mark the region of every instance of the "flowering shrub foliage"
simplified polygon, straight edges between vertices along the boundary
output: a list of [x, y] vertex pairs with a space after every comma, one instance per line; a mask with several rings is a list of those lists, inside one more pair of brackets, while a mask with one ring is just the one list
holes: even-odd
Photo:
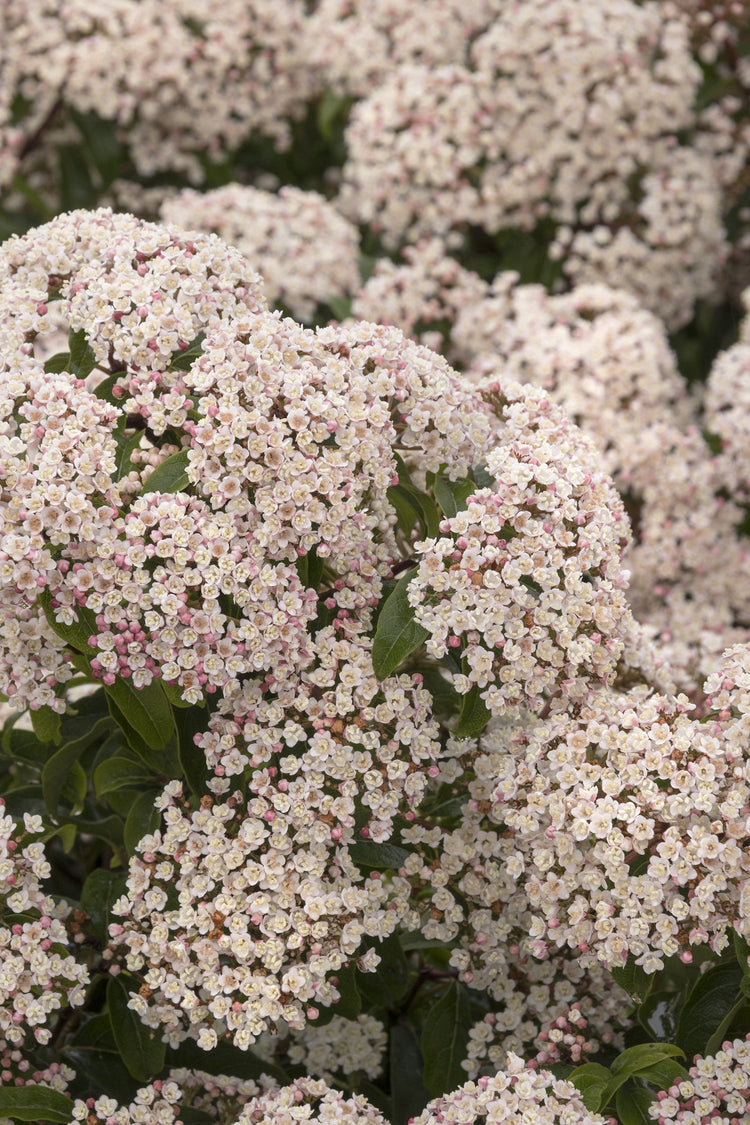
[[523, 1121], [593, 1125], [744, 1122], [750, 1113], [750, 472], [747, 451], [750, 362], [750, 7], [745, 0], [607, 0], [367, 2], [360, 0], [230, 0], [215, 11], [191, 0], [8, 1], [0, 14], [0, 1026], [0, 1122], [202, 1125]]

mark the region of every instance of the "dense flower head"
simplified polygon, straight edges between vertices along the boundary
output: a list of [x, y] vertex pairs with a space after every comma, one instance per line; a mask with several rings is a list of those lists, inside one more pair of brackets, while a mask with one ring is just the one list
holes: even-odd
[[318, 310], [334, 300], [351, 297], [359, 286], [359, 234], [356, 227], [346, 219], [319, 193], [283, 185], [277, 193], [234, 183], [212, 191], [202, 192], [187, 189], [169, 197], [160, 208], [161, 221], [187, 228], [212, 232], [239, 249], [263, 276], [265, 296], [269, 303], [282, 305], [298, 320], [311, 321]]
[[484, 371], [501, 369], [510, 377], [542, 387], [596, 443], [608, 471], [616, 475], [627, 468], [638, 450], [641, 432], [646, 425], [669, 418], [676, 426], [691, 419], [692, 407], [661, 320], [641, 306], [633, 294], [603, 285], [582, 285], [563, 295], [550, 296], [541, 285], [520, 285], [516, 273], [506, 272], [497, 275], [484, 299], [464, 303], [453, 328], [452, 342], [458, 354], [470, 361], [467, 372], [470, 378], [481, 378]]
[[706, 383], [703, 407], [705, 428], [720, 441], [720, 464], [726, 485], [733, 497], [745, 502], [750, 490], [750, 464], [748, 460], [748, 410], [750, 406], [750, 342], [740, 341], [720, 354], [713, 363]]
[[750, 1035], [744, 1039], [725, 1040], [714, 1054], [705, 1057], [697, 1056], [685, 1080], [677, 1081], [665, 1091], [660, 1092], [648, 1111], [652, 1119], [659, 1125], [723, 1125], [739, 1125], [747, 1120], [750, 1112]]
[[726, 947], [728, 926], [747, 936], [750, 929], [748, 914], [747, 802], [750, 771], [742, 742], [719, 724], [707, 725], [690, 718], [687, 699], [656, 696], [638, 689], [619, 696], [608, 690], [591, 693], [577, 716], [550, 717], [502, 748], [492, 733], [485, 740], [496, 783], [486, 816], [502, 827], [506, 850], [533, 917], [529, 932], [538, 956], [567, 944], [589, 961], [595, 958], [616, 967], [632, 954], [649, 974], [664, 966], [664, 958], [679, 954], [689, 963], [692, 947], [707, 942], [716, 952]]
[[533, 1122], [537, 1125], [607, 1125], [607, 1119], [596, 1113], [587, 1111], [579, 1092], [571, 1082], [555, 1078], [549, 1070], [530, 1068], [519, 1055], [509, 1052], [504, 1066], [495, 1075], [482, 1077], [475, 1082], [469, 1081], [452, 1092], [430, 1101], [422, 1113], [412, 1119], [412, 1125], [481, 1125], [483, 1121]]
[[415, 246], [406, 246], [402, 252], [403, 263], [397, 264], [388, 258], [379, 258], [370, 277], [357, 294], [352, 304], [352, 316], [397, 326], [406, 334], [450, 358], [454, 352], [449, 343], [453, 326], [463, 309], [467, 311], [482, 305], [487, 289], [486, 283], [475, 273], [462, 267], [457, 260], [446, 253], [443, 243], [438, 239], [429, 239]]
[[387, 77], [394, 67], [403, 63], [417, 63], [430, 67], [467, 61], [469, 45], [475, 37], [489, 26], [502, 4], [502, 0], [471, 0], [461, 3], [454, 0], [423, 0], [418, 6], [407, 0], [319, 0], [306, 30], [311, 62], [321, 68], [326, 85], [340, 93], [358, 97], [366, 96]]
[[65, 920], [71, 909], [44, 893], [40, 885], [51, 873], [41, 840], [42, 822], [40, 817], [25, 813], [21, 824], [5, 813], [5, 803], [0, 799], [0, 1083], [6, 1082], [5, 1073], [16, 1061], [13, 1050], [23, 1046], [28, 1037], [43, 1045], [49, 1042], [52, 1033], [48, 1025], [65, 1005], [77, 1006], [83, 1003], [89, 971], [71, 954]]
[[599, 470], [593, 446], [560, 414], [540, 411], [537, 428], [519, 426], [520, 417], [509, 409], [506, 439], [488, 454], [485, 467], [493, 483], [468, 497], [465, 508], [440, 525], [441, 536], [416, 543], [418, 566], [407, 592], [418, 623], [430, 633], [425, 647], [432, 656], [443, 656], [452, 648], [460, 649], [463, 672], [454, 678], [454, 686], [465, 695], [475, 684], [489, 709], [497, 715], [519, 702], [538, 708], [553, 694], [579, 695], [591, 679], [608, 680], [622, 651], [616, 630], [627, 609], [623, 592], [628, 580], [620, 561], [628, 532], [625, 512], [610, 480]]
[[324, 1125], [389, 1125], [382, 1114], [361, 1094], [353, 1094], [349, 1097], [330, 1086], [323, 1080], [303, 1076], [284, 1088], [258, 1096], [246, 1104], [235, 1125], [295, 1125], [300, 1121], [320, 1122]]
[[262, 1059], [286, 1065], [302, 1067], [307, 1075], [335, 1083], [337, 1074], [349, 1081], [358, 1071], [372, 1082], [383, 1074], [388, 1043], [388, 1033], [382, 1021], [371, 1014], [361, 1013], [354, 1019], [335, 1016], [325, 1025], [309, 1025], [301, 1032], [282, 1030], [275, 1036], [265, 1033], [253, 1047], [254, 1054]]
[[379, 842], [391, 837], [395, 813], [413, 810], [424, 792], [428, 774], [440, 752], [439, 729], [432, 712], [432, 698], [417, 675], [392, 676], [378, 682], [373, 671], [370, 640], [326, 626], [315, 635], [315, 661], [297, 680], [275, 685], [249, 680], [221, 702], [205, 733], [196, 737], [209, 765], [223, 781], [211, 783], [215, 792], [223, 791], [232, 776], [242, 773], [249, 791], [263, 796], [275, 810], [290, 818], [296, 843], [332, 847], [352, 841], [356, 821], [360, 832]]
[[106, 1095], [84, 1099], [76, 1098], [72, 1107], [72, 1119], [76, 1122], [84, 1122], [88, 1125], [160, 1125], [182, 1125], [179, 1118], [180, 1106], [183, 1095], [179, 1085], [171, 1076], [167, 1081], [156, 1080], [138, 1089], [132, 1102], [127, 1105], [119, 1105], [116, 1099]]
[[183, 799], [181, 783], [171, 781], [158, 801], [163, 823], [157, 832], [142, 839], [130, 864], [127, 894], [117, 902], [115, 915], [123, 919], [110, 927], [112, 945], [124, 955], [128, 970], [138, 973], [144, 984], [129, 1002], [147, 1026], [155, 1027], [173, 1046], [192, 1037], [203, 1050], [211, 1050], [222, 1037], [244, 1050], [279, 1020], [300, 1029], [320, 1008], [336, 1003], [339, 993], [330, 977], [355, 958], [361, 968], [373, 970], [379, 961], [376, 952], [363, 949], [364, 937], [384, 938], [392, 933], [405, 909], [406, 881], [381, 879], [379, 871], [363, 878], [346, 848], [332, 843], [327, 824], [319, 838], [311, 831], [305, 843], [296, 837], [299, 821], [307, 819], [294, 790], [274, 789], [272, 775], [264, 792], [258, 782], [246, 797], [238, 790], [219, 802], [207, 797], [194, 809]]
[[254, 1097], [277, 1088], [278, 1084], [275, 1079], [263, 1074], [256, 1080], [225, 1075], [214, 1075], [194, 1068], [176, 1067], [169, 1070], [168, 1081], [179, 1086], [181, 1106], [205, 1112], [216, 1125], [234, 1125], [244, 1106]]

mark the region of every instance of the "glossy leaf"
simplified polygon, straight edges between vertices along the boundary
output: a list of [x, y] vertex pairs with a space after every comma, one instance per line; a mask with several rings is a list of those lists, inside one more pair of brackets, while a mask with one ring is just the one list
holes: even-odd
[[109, 978], [107, 986], [107, 1002], [113, 1035], [123, 1061], [129, 1073], [140, 1082], [147, 1082], [163, 1068], [165, 1055], [165, 1044], [140, 1019], [135, 1011], [128, 1007], [129, 992], [121, 976]]
[[407, 599], [407, 586], [415, 572], [411, 571], [400, 579], [383, 604], [378, 620], [372, 650], [373, 668], [378, 679], [384, 679], [393, 673], [413, 651], [420, 647], [429, 636], [429, 632], [414, 620], [414, 611]]
[[48, 706], [44, 706], [30, 712], [31, 721], [34, 733], [41, 742], [48, 743], [59, 743], [61, 730], [61, 715]]
[[64, 624], [58, 621], [51, 605], [51, 596], [48, 588], [40, 591], [37, 597], [37, 601], [44, 611], [50, 626], [57, 635], [73, 648], [86, 655], [93, 655], [96, 651], [89, 643], [89, 638], [98, 632], [95, 616], [89, 611], [82, 607], [78, 607], [76, 621], [71, 624]]
[[91, 930], [103, 945], [109, 941], [109, 924], [117, 919], [112, 916], [112, 906], [126, 891], [126, 876], [124, 872], [118, 872], [97, 868], [89, 875], [82, 889], [80, 904], [82, 909], [91, 917]]
[[475, 684], [465, 696], [464, 694], [458, 721], [454, 731], [455, 738], [466, 738], [478, 736], [486, 727], [491, 717], [491, 713], [482, 699], [480, 693], [481, 689]]
[[654, 1125], [655, 1120], [648, 1112], [650, 1106], [656, 1099], [649, 1091], [631, 1084], [620, 1089], [617, 1094], [616, 1101], [616, 1112], [620, 1125]]
[[434, 496], [447, 518], [452, 518], [460, 511], [467, 507], [467, 499], [477, 491], [477, 486], [474, 481], [463, 479], [454, 482], [439, 473], [433, 485]]
[[149, 773], [141, 761], [122, 756], [115, 756], [99, 764], [94, 772], [94, 787], [96, 795], [100, 798], [111, 792], [126, 788], [138, 787], [144, 782], [152, 782], [155, 774]]
[[410, 1026], [403, 1024], [395, 1024], [390, 1028], [389, 1073], [392, 1108], [392, 1125], [407, 1125], [411, 1118], [418, 1116], [431, 1097], [421, 1079], [423, 1064], [422, 1057], [416, 1035]]
[[572, 1082], [580, 1092], [585, 1107], [592, 1112], [598, 1112], [602, 1104], [603, 1094], [611, 1080], [611, 1072], [601, 1064], [590, 1062], [573, 1069], [568, 1076], [568, 1080]]
[[186, 490], [191, 484], [187, 471], [189, 463], [189, 454], [187, 450], [181, 450], [168, 457], [153, 469], [146, 479], [143, 489], [144, 493], [157, 493], [170, 494]]
[[103, 718], [95, 723], [87, 733], [76, 740], [65, 744], [50, 757], [42, 770], [41, 779], [44, 798], [50, 812], [54, 815], [67, 780], [79, 758], [93, 743], [102, 738], [111, 730], [111, 719]]
[[404, 865], [410, 853], [405, 849], [389, 843], [379, 843], [364, 841], [349, 845], [349, 854], [354, 863], [361, 869], [375, 870], [398, 869]]
[[340, 998], [335, 1007], [335, 1014], [351, 1020], [355, 1019], [360, 1014], [362, 1007], [362, 999], [357, 984], [358, 973], [354, 965], [350, 964], [336, 972], [337, 984], [336, 986], [340, 994]]
[[684, 1057], [684, 1052], [675, 1044], [656, 1042], [658, 1043], [643, 1043], [626, 1049], [619, 1054], [612, 1063], [610, 1068], [613, 1074], [624, 1073], [631, 1075], [654, 1065], [663, 1059], [670, 1058]]
[[174, 722], [171, 708], [159, 681], [155, 680], [141, 689], [136, 688], [130, 679], [119, 678], [111, 685], [105, 685], [105, 690], [129, 724], [142, 738], [148, 747], [153, 750], [164, 749], [174, 732]]
[[681, 1012], [676, 1033], [676, 1041], [690, 1060], [697, 1054], [705, 1054], [706, 1045], [711, 1037], [722, 1024], [728, 1014], [740, 998], [740, 987], [743, 974], [740, 966], [736, 962], [713, 965], [696, 982]]
[[202, 331], [182, 350], [178, 351], [172, 355], [168, 368], [169, 372], [180, 371], [189, 371], [196, 359], [199, 358], [203, 351], [203, 343], [205, 339], [206, 332]]
[[66, 1123], [73, 1120], [73, 1100], [56, 1090], [42, 1085], [31, 1084], [26, 1086], [18, 1087], [6, 1085], [0, 1086], [0, 1117], [6, 1117], [16, 1121]]
[[96, 365], [96, 359], [84, 330], [70, 331], [69, 340], [70, 364], [69, 369], [70, 374], [82, 379], [89, 375]]
[[204, 752], [194, 742], [194, 736], [205, 731], [209, 721], [209, 713], [205, 707], [192, 706], [187, 709], [179, 709], [174, 712], [174, 719], [177, 731], [177, 738], [179, 762], [182, 775], [191, 791], [201, 796], [207, 792], [206, 783], [211, 775], [208, 769]]
[[623, 967], [610, 969], [612, 976], [617, 983], [626, 990], [637, 1003], [641, 1003], [645, 1000], [654, 984], [654, 975], [646, 974], [641, 966], [635, 964], [635, 959], [631, 956]]
[[374, 948], [381, 960], [376, 972], [357, 972], [356, 983], [359, 991], [374, 1007], [396, 1009], [411, 987], [415, 976], [408, 964], [397, 935], [393, 934], [381, 942], [374, 942]]
[[421, 1040], [421, 1050], [424, 1060], [423, 1083], [432, 1096], [437, 1096], [454, 1089], [465, 1081], [466, 1073], [460, 1064], [467, 1056], [469, 1031], [473, 1021], [470, 1004], [464, 986], [454, 980], [440, 999], [426, 1011]]
[[143, 837], [156, 831], [160, 823], [160, 813], [153, 803], [158, 792], [154, 790], [147, 790], [136, 798], [132, 804], [125, 823], [123, 832], [124, 844], [129, 857], [135, 853], [137, 844]]

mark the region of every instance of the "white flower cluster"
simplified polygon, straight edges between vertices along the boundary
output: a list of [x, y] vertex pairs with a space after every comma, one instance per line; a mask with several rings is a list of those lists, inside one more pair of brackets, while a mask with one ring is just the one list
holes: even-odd
[[308, 1025], [303, 1032], [281, 1031], [275, 1037], [265, 1033], [253, 1047], [254, 1054], [267, 1061], [302, 1067], [307, 1074], [335, 1084], [337, 1074], [348, 1082], [358, 1071], [371, 1081], [381, 1076], [385, 1068], [385, 1058], [388, 1045], [388, 1033], [383, 1023], [372, 1015], [362, 1013], [352, 1020], [335, 1015], [325, 1026]]
[[[23, 1046], [29, 1036], [42, 1045], [48, 1043], [52, 1033], [48, 1025], [62, 1007], [82, 1005], [89, 980], [87, 969], [68, 951], [69, 939], [64, 920], [71, 910], [42, 891], [40, 883], [51, 874], [40, 837], [42, 829], [41, 817], [24, 814], [22, 826], [5, 813], [5, 802], [0, 798], [0, 1082], [6, 1082], [5, 1071], [21, 1063], [14, 1051]], [[44, 1079], [43, 1084], [55, 1084]]]
[[550, 296], [541, 285], [519, 285], [517, 273], [504, 272], [496, 276], [484, 299], [466, 301], [456, 317], [451, 338], [454, 349], [468, 364], [466, 374], [474, 380], [498, 370], [522, 382], [541, 386], [596, 443], [606, 469], [617, 478], [639, 454], [642, 431], [648, 425], [670, 419], [674, 425], [688, 424], [693, 408], [670, 348], [663, 323], [627, 292], [602, 285], [582, 285], [563, 295]]
[[75, 1099], [72, 1108], [72, 1117], [74, 1122], [84, 1122], [88, 1125], [178, 1125], [179, 1103], [182, 1099], [182, 1092], [178, 1084], [170, 1077], [168, 1081], [157, 1080], [137, 1090], [133, 1100], [128, 1106], [120, 1106], [114, 1098], [104, 1095], [97, 1098]]
[[493, 1076], [481, 1077], [476, 1082], [467, 1082], [455, 1091], [432, 1100], [421, 1114], [412, 1119], [412, 1125], [479, 1125], [483, 1122], [512, 1121], [533, 1121], [535, 1125], [607, 1125], [607, 1119], [596, 1113], [587, 1111], [578, 1090], [571, 1082], [555, 1078], [550, 1071], [529, 1068], [521, 1057], [509, 1051], [505, 1066]]
[[317, 86], [301, 46], [306, 17], [302, 0], [230, 0], [210, 12], [197, 0], [115, 0], [103, 7], [92, 0], [71, 0], [63, 6], [46, 0], [17, 4], [9, 5], [9, 36], [3, 40], [3, 83], [0, 92], [0, 170], [7, 184], [18, 167], [18, 156], [39, 139], [48, 147], [52, 138], [37, 135], [51, 114], [64, 108], [85, 114], [92, 111], [115, 124], [119, 138], [126, 141], [138, 175], [146, 177], [165, 170], [185, 173], [198, 183], [203, 178], [206, 161], [218, 161], [255, 134], [269, 137], [282, 148], [290, 142], [290, 118], [299, 117]]
[[303, 1077], [296, 1080], [287, 1087], [258, 1096], [248, 1103], [237, 1120], [236, 1125], [295, 1125], [300, 1121], [319, 1122], [323, 1125], [389, 1125], [381, 1113], [360, 1094], [352, 1094], [349, 1098], [322, 1080]]
[[[282, 304], [296, 320], [313, 321], [318, 307], [328, 305], [331, 299], [351, 297], [359, 287], [359, 234], [356, 227], [342, 216], [320, 193], [283, 185], [277, 193], [238, 184], [230, 184], [208, 192], [185, 190], [168, 198], [160, 208], [161, 221], [171, 224], [217, 234], [226, 242], [238, 248], [263, 276], [265, 297], [270, 304]], [[365, 319], [380, 321], [380, 316], [359, 314]]]
[[373, 91], [353, 108], [346, 136], [348, 153], [340, 196], [341, 209], [378, 232], [387, 248], [435, 235], [456, 246], [469, 225], [493, 235], [513, 227], [531, 231], [545, 221], [555, 233], [549, 252], [571, 284], [599, 281], [629, 289], [675, 328], [690, 319], [696, 298], [710, 296], [727, 250], [721, 219], [722, 198], [710, 156], [680, 143], [679, 133], [694, 126], [693, 104], [702, 73], [692, 57], [683, 20], [665, 17], [658, 5], [639, 5], [629, 0], [608, 0], [591, 12], [570, 0], [534, 0], [504, 7], [471, 47], [469, 62], [428, 67], [411, 61], [392, 68]]
[[656, 1100], [649, 1108], [649, 1113], [658, 1125], [724, 1125], [740, 1125], [750, 1117], [750, 1036], [743, 1040], [739, 1038], [723, 1042], [716, 1054], [696, 1058], [689, 1070], [689, 1077], [672, 1085], [668, 1090], [659, 1093]]
[[[242, 1049], [247, 1049], [261, 1033], [280, 1021], [299, 1029], [324, 1006], [334, 1005], [339, 995], [329, 977], [355, 957], [360, 968], [374, 970], [379, 960], [374, 951], [358, 956], [365, 936], [384, 938], [393, 932], [405, 910], [410, 887], [405, 880], [383, 880], [377, 871], [364, 879], [345, 848], [318, 842], [311, 829], [309, 842], [298, 843], [295, 831], [305, 797], [294, 801], [282, 788], [278, 794], [256, 792], [244, 797], [238, 790], [221, 803], [205, 797], [196, 810], [183, 801], [181, 783], [170, 781], [158, 803], [163, 815], [163, 828], [141, 840], [129, 869], [127, 894], [115, 904], [115, 915], [123, 919], [110, 927], [113, 947], [121, 947], [128, 970], [140, 973], [145, 984], [130, 1002], [147, 1026], [158, 1027], [168, 1043], [175, 1045], [190, 1037], [208, 1051], [224, 1036]], [[330, 839], [330, 829], [323, 822], [323, 837]]]
[[505, 442], [489, 452], [485, 465], [495, 483], [468, 496], [465, 508], [440, 524], [441, 536], [415, 543], [418, 565], [407, 594], [417, 622], [428, 631], [427, 652], [440, 658], [453, 648], [462, 661], [462, 674], [454, 677], [454, 687], [464, 695], [476, 685], [491, 713], [498, 715], [519, 702], [538, 709], [550, 694], [560, 692], [569, 699], [586, 692], [592, 680], [608, 682], [623, 650], [616, 631], [627, 610], [624, 594], [628, 576], [620, 564], [629, 529], [621, 502], [610, 480], [599, 469], [595, 450], [565, 418], [540, 400], [536, 428], [522, 422], [523, 411], [511, 415]]

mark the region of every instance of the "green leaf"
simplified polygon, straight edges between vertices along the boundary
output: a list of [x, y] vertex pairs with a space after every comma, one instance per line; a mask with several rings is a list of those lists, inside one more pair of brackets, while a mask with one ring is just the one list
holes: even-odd
[[466, 509], [468, 497], [477, 491], [477, 485], [473, 480], [463, 479], [455, 481], [450, 480], [442, 474], [438, 474], [433, 485], [434, 496], [447, 518], [452, 518], [460, 511]]
[[656, 1099], [653, 1094], [646, 1090], [630, 1084], [617, 1091], [616, 1110], [620, 1125], [654, 1125], [655, 1120], [648, 1112], [649, 1108]]
[[166, 1064], [170, 1067], [186, 1067], [190, 1069], [201, 1070], [213, 1075], [230, 1075], [239, 1079], [258, 1079], [264, 1074], [274, 1077], [283, 1086], [289, 1083], [290, 1075], [278, 1065], [261, 1060], [250, 1051], [245, 1051], [225, 1042], [220, 1042], [208, 1052], [200, 1048], [194, 1040], [187, 1039], [175, 1048], [168, 1048], [166, 1054]]
[[126, 157], [126, 151], [117, 138], [115, 122], [103, 120], [94, 112], [83, 113], [69, 106], [66, 111], [72, 119], [82, 136], [85, 149], [101, 180], [101, 185], [104, 189], [115, 179]]
[[125, 823], [123, 834], [124, 844], [129, 857], [135, 853], [137, 845], [144, 836], [154, 833], [159, 826], [161, 817], [159, 811], [153, 803], [158, 791], [148, 790], [138, 796], [132, 804]]
[[121, 976], [110, 978], [107, 985], [107, 1001], [112, 1031], [123, 1062], [132, 1076], [139, 1081], [147, 1082], [163, 1068], [165, 1055], [165, 1044], [159, 1039], [143, 1024], [136, 1013], [128, 1007], [129, 993]]
[[740, 987], [743, 974], [740, 966], [736, 962], [713, 965], [697, 980], [680, 1014], [676, 1035], [676, 1041], [690, 1060], [697, 1054], [705, 1054], [707, 1045], [713, 1035], [721, 1026], [740, 998]]
[[419, 517], [419, 509], [407, 492], [398, 486], [391, 486], [386, 491], [387, 499], [396, 512], [397, 525], [406, 539], [410, 538], [413, 529]]
[[342, 321], [351, 315], [352, 303], [352, 299], [348, 297], [334, 295], [327, 298], [326, 303], [337, 320]]
[[389, 843], [358, 842], [349, 846], [349, 854], [354, 863], [360, 868], [380, 870], [392, 869], [397, 870], [403, 866], [410, 854], [408, 850]]
[[43, 706], [35, 710], [30, 711], [31, 720], [34, 733], [39, 740], [44, 743], [53, 742], [59, 744], [61, 728], [61, 715], [48, 706]]
[[296, 565], [297, 572], [302, 584], [309, 588], [317, 589], [324, 570], [324, 560], [318, 557], [314, 544], [307, 554], [297, 560]]
[[84, 654], [95, 654], [96, 649], [89, 644], [89, 637], [96, 635], [98, 631], [94, 614], [90, 611], [83, 607], [77, 607], [77, 620], [70, 625], [59, 622], [55, 616], [55, 612], [51, 604], [51, 593], [47, 587], [38, 593], [37, 601], [44, 611], [45, 615], [50, 626], [57, 635], [73, 648]]
[[128, 724], [139, 734], [149, 748], [153, 750], [164, 749], [175, 730], [172, 710], [159, 681], [155, 680], [141, 689], [136, 688], [130, 679], [118, 678], [112, 685], [105, 685], [106, 693], [126, 719]]
[[119, 817], [113, 815], [97, 820], [84, 819], [79, 816], [69, 817], [59, 817], [62, 825], [74, 827], [80, 834], [92, 835], [104, 840], [112, 846], [113, 850], [121, 852], [122, 846], [123, 826]]
[[423, 1061], [416, 1036], [411, 1027], [403, 1024], [395, 1024], [390, 1029], [389, 1072], [390, 1086], [393, 1110], [391, 1118], [393, 1125], [407, 1125], [411, 1118], [418, 1116], [429, 1100], [430, 1095], [423, 1085], [422, 1078]]
[[336, 121], [345, 119], [352, 104], [352, 98], [340, 95], [328, 87], [319, 100], [316, 111], [316, 120], [317, 128], [324, 140], [331, 141]]
[[184, 491], [188, 488], [191, 482], [186, 471], [189, 463], [189, 450], [181, 450], [166, 458], [147, 477], [144, 484], [144, 493], [174, 493]]
[[430, 496], [418, 489], [410, 483], [406, 483], [400, 480], [398, 484], [387, 489], [387, 496], [391, 504], [397, 508], [396, 499], [403, 505], [408, 504], [413, 508], [420, 523], [423, 536], [428, 537], [437, 537], [439, 533], [439, 525], [441, 517], [436, 505]]
[[57, 373], [69, 371], [70, 357], [70, 352], [62, 352], [51, 356], [44, 364], [44, 369], [45, 373]]
[[397, 935], [393, 934], [381, 942], [369, 941], [380, 958], [380, 963], [375, 973], [358, 971], [355, 979], [359, 991], [374, 1007], [395, 1009], [411, 987], [416, 976], [409, 966]]
[[468, 693], [464, 696], [457, 724], [453, 733], [456, 738], [466, 738], [475, 737], [485, 729], [491, 717], [491, 713], [482, 699], [480, 694], [481, 688], [475, 683]]
[[79, 147], [74, 145], [64, 145], [58, 149], [59, 188], [59, 210], [91, 209], [95, 202], [98, 194], [93, 184], [89, 170]]
[[350, 964], [336, 972], [337, 983], [336, 987], [340, 994], [340, 1000], [335, 1004], [334, 1014], [353, 1021], [360, 1014], [362, 1007], [362, 1000], [357, 984], [358, 973], [354, 965]]
[[118, 438], [118, 444], [115, 459], [116, 463], [115, 480], [119, 481], [135, 468], [141, 469], [143, 466], [135, 466], [132, 461], [132, 454], [140, 447], [143, 436], [143, 431], [137, 429], [134, 434], [127, 438], [124, 437], [124, 431]]
[[27, 1121], [32, 1122], [45, 1121], [63, 1124], [72, 1121], [73, 1100], [58, 1091], [41, 1085], [33, 1084], [21, 1087], [5, 1086], [0, 1087], [0, 1116], [9, 1118], [16, 1121]]
[[597, 1063], [589, 1062], [574, 1069], [568, 1076], [568, 1080], [572, 1082], [580, 1092], [585, 1106], [591, 1112], [598, 1112], [602, 1104], [602, 1096], [611, 1079], [611, 1073], [607, 1068]]
[[109, 942], [109, 924], [113, 921], [112, 906], [126, 891], [126, 876], [124, 872], [119, 873], [101, 868], [97, 868], [89, 875], [81, 891], [80, 907], [91, 917], [91, 930], [103, 945]]
[[111, 719], [103, 718], [95, 723], [86, 734], [75, 740], [64, 745], [49, 758], [42, 771], [41, 778], [43, 795], [50, 813], [54, 815], [67, 780], [79, 758], [92, 744], [106, 736], [111, 730]]
[[613, 1074], [624, 1073], [629, 1076], [654, 1065], [664, 1059], [680, 1057], [684, 1057], [684, 1053], [681, 1048], [673, 1044], [661, 1042], [657, 1043], [643, 1043], [626, 1049], [619, 1054], [612, 1063], [610, 1068]]
[[424, 1060], [423, 1083], [432, 1096], [438, 1096], [456, 1088], [464, 1082], [466, 1073], [460, 1064], [467, 1056], [469, 1031], [472, 1024], [471, 1007], [464, 987], [454, 980], [442, 996], [426, 1013], [421, 1039], [421, 1050]]
[[652, 1066], [640, 1070], [637, 1075], [639, 1080], [648, 1082], [659, 1090], [666, 1090], [676, 1081], [681, 1081], [688, 1078], [688, 1069], [673, 1058], [668, 1058], [656, 1063]]
[[378, 619], [372, 650], [373, 668], [378, 679], [383, 680], [394, 672], [413, 651], [420, 647], [429, 636], [429, 632], [414, 620], [414, 611], [407, 599], [407, 585], [416, 572], [413, 570], [402, 577], [383, 603]]
[[122, 756], [115, 756], [99, 764], [94, 771], [94, 789], [98, 799], [111, 792], [125, 788], [139, 787], [144, 782], [153, 782], [155, 773], [147, 771], [141, 760]]
[[647, 998], [640, 1006], [637, 1013], [638, 1022], [654, 1039], [673, 1041], [677, 1024], [677, 1016], [683, 997], [678, 993], [673, 993], [662, 991], [652, 991]]
[[194, 736], [205, 731], [209, 721], [209, 714], [205, 707], [192, 706], [187, 709], [180, 709], [173, 713], [177, 731], [178, 754], [181, 773], [191, 791], [197, 795], [202, 796], [208, 792], [206, 784], [211, 775], [206, 763], [204, 751], [194, 744]]
[[184, 349], [173, 354], [167, 370], [171, 372], [178, 371], [189, 371], [196, 359], [199, 358], [203, 351], [203, 343], [206, 335], [205, 331], [201, 331]]
[[638, 1003], [642, 1003], [647, 997], [654, 983], [654, 975], [645, 973], [642, 967], [636, 964], [634, 956], [630, 956], [623, 967], [610, 969], [611, 975], [618, 984], [627, 991], [632, 998]]
[[70, 374], [82, 379], [89, 375], [96, 365], [96, 359], [85, 332], [83, 329], [76, 331], [71, 330], [69, 334]]

